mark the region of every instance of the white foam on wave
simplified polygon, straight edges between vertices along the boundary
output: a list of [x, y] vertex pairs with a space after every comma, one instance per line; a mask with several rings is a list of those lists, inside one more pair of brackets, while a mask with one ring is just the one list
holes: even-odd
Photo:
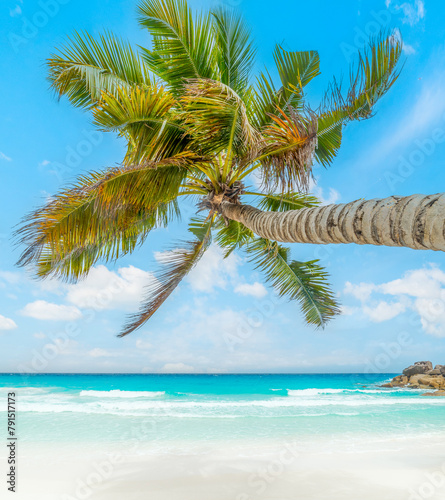
[[86, 397], [109, 398], [154, 398], [159, 397], [165, 395], [165, 391], [131, 391], [113, 390], [107, 391], [87, 390], [83, 390], [79, 393], [81, 397]]
[[[291, 396], [314, 396], [330, 394], [346, 394], [350, 393], [363, 394], [374, 394], [378, 395], [383, 394], [387, 394], [389, 391], [382, 389], [333, 389], [329, 388], [325, 389], [320, 389], [311, 388], [298, 390], [287, 389], [288, 395]], [[406, 391], [406, 392], [411, 391], [411, 389]]]
[[188, 416], [209, 416], [217, 414], [223, 418], [233, 412], [241, 412], [240, 416], [246, 409], [252, 408], [267, 409], [274, 409], [285, 408], [300, 411], [311, 407], [316, 408], [326, 408], [329, 413], [333, 411], [341, 411], [340, 408], [378, 407], [397, 406], [407, 407], [432, 406], [443, 405], [445, 401], [440, 398], [421, 398], [403, 397], [382, 399], [378, 398], [362, 399], [355, 398], [351, 399], [327, 399], [295, 398], [281, 397], [270, 400], [238, 401], [165, 401], [152, 399], [127, 401], [112, 400], [104, 401], [97, 400], [90, 403], [79, 403], [71, 401], [59, 402], [22, 402], [21, 407], [22, 412], [52, 413], [71, 412], [75, 413], [112, 414], [128, 415], [135, 412], [163, 416], [187, 412]]

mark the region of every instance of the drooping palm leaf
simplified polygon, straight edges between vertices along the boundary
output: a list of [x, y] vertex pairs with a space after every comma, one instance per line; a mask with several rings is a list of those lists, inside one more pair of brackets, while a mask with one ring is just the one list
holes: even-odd
[[75, 242], [65, 239], [56, 249], [47, 244], [41, 247], [39, 253], [35, 255], [35, 263], [36, 275], [41, 278], [54, 277], [71, 282], [75, 282], [87, 276], [92, 266], [99, 261], [104, 262], [114, 261], [123, 256], [133, 252], [136, 248], [144, 243], [151, 230], [158, 227], [166, 227], [171, 220], [180, 215], [176, 200], [169, 203], [161, 203], [152, 210], [142, 211], [136, 211], [127, 206], [108, 220], [101, 216], [101, 225], [96, 224], [98, 215], [95, 211], [87, 216], [85, 222], [90, 229], [94, 230], [91, 237], [79, 246]]
[[211, 29], [212, 19], [210, 14], [202, 14], [194, 17], [190, 8], [185, 0], [143, 0], [138, 7], [139, 21], [142, 26], [148, 29], [153, 38], [153, 50], [142, 48], [142, 55], [147, 65], [153, 73], [169, 83], [173, 92], [180, 93], [185, 79], [196, 78], [211, 78], [215, 76], [216, 66], [214, 62], [213, 51], [214, 42]]
[[196, 239], [192, 242], [181, 245], [183, 248], [164, 253], [163, 264], [163, 269], [154, 278], [152, 282], [147, 287], [146, 298], [142, 304], [139, 313], [131, 316], [122, 331], [119, 337], [125, 336], [144, 325], [176, 288], [185, 276], [192, 270], [208, 247], [211, 241], [211, 231], [213, 223], [213, 218], [204, 222], [198, 219], [193, 220], [190, 227], [191, 232], [195, 235]]
[[147, 67], [138, 54], [132, 50], [129, 44], [108, 33], [101, 35], [96, 39], [88, 33], [76, 33], [48, 59], [49, 79], [52, 87], [59, 96], [66, 95], [74, 106], [83, 107], [92, 107], [101, 97], [102, 92], [115, 93], [118, 88], [140, 85], [152, 85], [152, 80]]
[[264, 272], [267, 281], [271, 283], [279, 295], [299, 302], [307, 323], [320, 327], [324, 327], [328, 321], [341, 311], [326, 280], [329, 275], [314, 261], [306, 262], [288, 261], [288, 249], [268, 240], [261, 238], [255, 238], [251, 243], [244, 247], [248, 255], [257, 268]]
[[224, 258], [228, 257], [234, 250], [242, 248], [246, 244], [254, 237], [254, 233], [239, 222], [231, 220], [225, 221], [221, 216], [215, 225], [217, 232], [215, 238], [215, 242], [222, 248], [225, 250]]
[[56, 196], [46, 205], [30, 214], [16, 233], [21, 242], [27, 246], [19, 261], [20, 265], [37, 264], [42, 261], [42, 253], [54, 255], [60, 253], [62, 258], [81, 248], [98, 248], [102, 250], [105, 243], [117, 252], [119, 247], [124, 254], [132, 243], [119, 236], [130, 225], [135, 229], [142, 230], [153, 218], [153, 224], [158, 223], [158, 216], [156, 210], [159, 205], [169, 203], [177, 197], [182, 182], [187, 174], [190, 157], [184, 154], [157, 162], [147, 162], [140, 165], [122, 166], [100, 173], [92, 173], [87, 176], [80, 177], [74, 186], [63, 191]]
[[283, 193], [294, 189], [307, 190], [312, 173], [312, 166], [317, 140], [317, 121], [314, 115], [304, 116], [292, 108], [288, 109], [287, 113], [278, 108], [278, 115], [271, 115], [272, 123], [263, 128], [263, 143], [258, 156], [252, 162], [260, 161], [262, 166], [261, 171], [263, 183], [267, 191], [272, 191], [278, 188]]

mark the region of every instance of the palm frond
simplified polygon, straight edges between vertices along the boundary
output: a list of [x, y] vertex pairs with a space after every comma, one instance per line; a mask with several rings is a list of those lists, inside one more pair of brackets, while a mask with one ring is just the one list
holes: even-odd
[[221, 216], [214, 225], [217, 230], [215, 241], [225, 251], [224, 258], [228, 257], [233, 251], [242, 247], [248, 243], [254, 236], [254, 233], [239, 222], [231, 220], [225, 221]]
[[137, 314], [131, 316], [122, 331], [119, 337], [125, 336], [139, 328], [152, 316], [171, 294], [176, 288], [185, 276], [192, 270], [208, 247], [211, 241], [211, 231], [213, 223], [213, 218], [206, 221], [196, 219], [192, 221], [191, 228], [191, 232], [196, 236], [195, 241], [180, 245], [184, 248], [174, 250], [170, 252], [166, 252], [163, 261], [164, 265], [162, 271], [156, 275], [152, 282], [147, 287], [146, 297]]
[[276, 88], [270, 75], [267, 71], [261, 73], [257, 79], [254, 95], [250, 101], [249, 106], [249, 110], [253, 115], [252, 121], [258, 127], [262, 127], [270, 123], [270, 115], [276, 114], [277, 108], [279, 108], [286, 112], [290, 106], [300, 112], [304, 109], [304, 87], [314, 78], [320, 74], [319, 69], [319, 56], [317, 51], [302, 51], [290, 52], [277, 45], [273, 55], [280, 79], [281, 87]]
[[327, 282], [328, 275], [324, 269], [318, 265], [316, 260], [307, 262], [288, 261], [289, 250], [271, 241], [261, 238], [255, 238], [251, 243], [244, 247], [251, 261], [256, 267], [265, 273], [266, 280], [275, 288], [280, 297], [287, 297], [291, 300], [297, 300], [300, 304], [301, 309], [308, 324], [312, 324], [318, 327], [324, 327], [328, 321], [341, 311], [331, 291]]
[[325, 95], [324, 100], [318, 120], [318, 143], [315, 152], [318, 161], [325, 166], [329, 165], [336, 155], [341, 144], [342, 134], [342, 127], [349, 121], [366, 119], [372, 116], [376, 104], [394, 84], [400, 73], [397, 68], [401, 53], [402, 41], [387, 33], [383, 33], [370, 41], [368, 48], [358, 54], [358, 67], [355, 71], [351, 69], [349, 88], [344, 96], [342, 86], [335, 80], [331, 83]]
[[267, 191], [273, 191], [278, 188], [283, 193], [294, 189], [303, 190], [308, 188], [312, 172], [312, 166], [317, 140], [317, 121], [315, 116], [311, 115], [307, 117], [300, 114], [290, 107], [286, 113], [278, 108], [279, 115], [271, 115], [272, 123], [263, 129], [263, 145], [258, 156], [251, 162], [261, 162], [261, 170], [263, 183]]
[[219, 71], [219, 81], [231, 88], [242, 96], [248, 84], [251, 70], [253, 65], [256, 51], [250, 38], [250, 31], [246, 26], [242, 18], [233, 11], [223, 8], [219, 8], [212, 11], [213, 19], [213, 28], [215, 40], [215, 46], [216, 60]]
[[[52, 256], [59, 254], [62, 258], [81, 248], [100, 248], [102, 253], [104, 244], [111, 244], [115, 255], [119, 248], [125, 253], [133, 243], [120, 236], [130, 227], [139, 232], [158, 223], [160, 213], [156, 211], [160, 205], [169, 203], [177, 197], [183, 180], [187, 174], [189, 159], [185, 154], [157, 162], [147, 162], [141, 165], [117, 167], [104, 172], [94, 173], [79, 178], [75, 185], [66, 189], [53, 198], [49, 203], [28, 215], [16, 233], [19, 243], [27, 246], [19, 261], [19, 265], [37, 265], [46, 259], [49, 251]], [[131, 232], [126, 234], [130, 238]]]
[[56, 250], [47, 244], [42, 247], [34, 263], [36, 274], [39, 278], [55, 277], [70, 282], [75, 282], [87, 276], [92, 267], [99, 261], [104, 262], [116, 261], [120, 257], [131, 253], [146, 240], [151, 230], [158, 227], [164, 227], [175, 218], [179, 216], [179, 208], [176, 200], [169, 203], [162, 203], [151, 210], [134, 210], [130, 207], [126, 207], [114, 215], [110, 220], [105, 220], [102, 216], [101, 225], [96, 220], [98, 215], [95, 211], [86, 218], [87, 225], [96, 229], [87, 242], [77, 246], [67, 239], [64, 240], [64, 244], [58, 246]]
[[152, 72], [170, 84], [172, 91], [176, 93], [180, 93], [185, 79], [194, 78], [211, 78], [215, 76], [216, 66], [214, 62], [213, 51], [214, 41], [211, 28], [212, 18], [210, 14], [201, 14], [194, 17], [190, 8], [185, 0], [142, 0], [138, 6], [139, 23], [148, 29], [153, 38], [153, 50], [142, 49], [142, 55], [147, 65]]
[[73, 105], [79, 107], [91, 107], [101, 98], [102, 92], [115, 93], [118, 88], [140, 85], [152, 85], [152, 80], [147, 67], [138, 54], [133, 51], [128, 43], [120, 40], [109, 32], [95, 39], [88, 32], [76, 33], [55, 53], [47, 61], [51, 86], [59, 97], [66, 95]]
[[215, 155], [225, 150], [229, 150], [227, 154], [245, 155], [248, 150], [256, 148], [259, 138], [259, 133], [249, 122], [243, 100], [228, 86], [214, 80], [202, 79], [188, 81], [181, 102], [184, 108], [183, 119], [187, 125], [190, 134], [194, 138], [193, 143], [205, 154], [209, 152]]
[[166, 158], [185, 151], [190, 141], [185, 128], [172, 110], [176, 102], [172, 95], [160, 85], [145, 88], [137, 87], [128, 89], [120, 87], [116, 94], [103, 94], [101, 102], [93, 110], [94, 123], [106, 131], [115, 131], [127, 139], [128, 147], [126, 158], [126, 163], [140, 163], [147, 159], [157, 159]]

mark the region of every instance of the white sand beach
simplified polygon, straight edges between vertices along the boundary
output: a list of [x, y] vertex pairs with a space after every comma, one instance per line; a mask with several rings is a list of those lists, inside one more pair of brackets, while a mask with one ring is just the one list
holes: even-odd
[[50, 445], [21, 445], [17, 493], [14, 498], [22, 500], [123, 500], [155, 499], [160, 500], [295, 500], [417, 500], [422, 499], [443, 500], [445, 496], [445, 455], [443, 446], [445, 436], [405, 438], [399, 437], [382, 440], [365, 439], [351, 441], [347, 436], [343, 439], [325, 442], [308, 438], [294, 442], [288, 441], [247, 442], [229, 446], [223, 443], [199, 447], [182, 443], [175, 450], [174, 446], [164, 453], [146, 449], [138, 449], [137, 453], [99, 444], [80, 449]]

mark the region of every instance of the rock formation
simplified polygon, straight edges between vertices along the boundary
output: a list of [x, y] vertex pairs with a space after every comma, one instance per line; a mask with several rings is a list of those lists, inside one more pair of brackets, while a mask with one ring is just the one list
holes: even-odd
[[397, 376], [390, 382], [381, 386], [390, 388], [399, 387], [404, 387], [416, 389], [435, 389], [437, 392], [421, 394], [424, 396], [445, 396], [445, 365], [436, 365], [433, 370], [433, 364], [429, 361], [419, 361], [404, 370], [402, 375]]

